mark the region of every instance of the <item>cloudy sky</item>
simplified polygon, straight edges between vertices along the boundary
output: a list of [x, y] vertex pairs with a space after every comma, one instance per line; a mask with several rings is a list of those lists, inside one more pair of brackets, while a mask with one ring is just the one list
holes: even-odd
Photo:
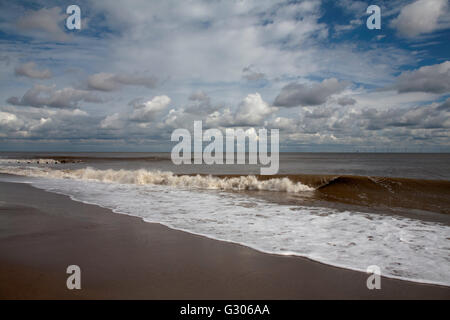
[[[81, 30], [67, 30], [66, 25], [68, 3], [59, 1], [0, 1], [0, 150], [95, 151], [171, 151], [170, 134], [177, 128], [191, 129], [194, 120], [203, 120], [203, 128], [254, 127], [276, 128], [280, 130], [280, 150], [289, 151], [450, 151], [450, 5], [448, 0], [333, 1], [329, 0], [283, 1], [266, 0], [166, 1], [133, 0], [121, 1], [71, 1], [81, 8]], [[368, 30], [366, 8], [372, 4], [381, 6], [381, 30]]]

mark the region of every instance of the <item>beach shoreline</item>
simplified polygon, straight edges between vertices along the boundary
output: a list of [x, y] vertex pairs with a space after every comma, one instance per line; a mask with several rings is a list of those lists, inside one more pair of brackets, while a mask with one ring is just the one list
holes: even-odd
[[[22, 183], [0, 182], [0, 299], [450, 299], [450, 287], [417, 283], [382, 277], [381, 290], [368, 290], [366, 286], [367, 274], [323, 264], [306, 258], [268, 254], [237, 244], [220, 241], [169, 228], [160, 224], [145, 222], [139, 218], [114, 213], [108, 209], [71, 200], [68, 196], [47, 192]], [[70, 290], [66, 289], [66, 267], [73, 264], [80, 265], [82, 290]]]

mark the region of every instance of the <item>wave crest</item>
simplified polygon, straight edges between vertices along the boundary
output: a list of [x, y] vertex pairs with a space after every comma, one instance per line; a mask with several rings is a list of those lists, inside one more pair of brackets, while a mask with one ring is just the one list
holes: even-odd
[[111, 169], [105, 170], [100, 170], [89, 167], [88, 168], [69, 170], [56, 170], [48, 168], [30, 168], [0, 168], [0, 172], [5, 173], [26, 176], [66, 179], [91, 180], [109, 183], [117, 183], [141, 185], [150, 184], [192, 188], [226, 190], [242, 190], [271, 191], [295, 193], [314, 190], [315, 189], [298, 182], [294, 182], [287, 177], [262, 180], [253, 175], [234, 177], [219, 177], [208, 175], [178, 175], [168, 171], [151, 171], [143, 169], [135, 170], [115, 170]]
[[6, 158], [2, 158], [4, 159], [0, 159], [0, 164], [59, 164], [62, 162], [61, 161], [54, 159], [47, 158], [37, 159], [22, 159]]

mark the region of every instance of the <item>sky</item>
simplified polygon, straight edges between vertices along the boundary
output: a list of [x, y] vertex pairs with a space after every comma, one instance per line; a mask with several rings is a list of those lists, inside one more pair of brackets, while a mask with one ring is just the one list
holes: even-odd
[[[145, 0], [108, 1], [0, 1], [0, 151], [170, 151], [174, 144], [170, 139], [172, 131], [179, 128], [192, 129], [194, 120], [201, 120], [204, 128], [257, 128], [280, 129], [280, 151], [350, 152], [354, 151], [427, 152], [450, 152], [450, 4], [448, 0], [333, 1], [329, 0], [282, 1], [252, 0], [214, 0], [153, 1]], [[81, 15], [81, 30], [68, 30], [66, 7], [71, 4], [79, 5]], [[370, 15], [365, 12], [370, 4], [381, 8], [381, 29], [368, 29], [366, 22]]]

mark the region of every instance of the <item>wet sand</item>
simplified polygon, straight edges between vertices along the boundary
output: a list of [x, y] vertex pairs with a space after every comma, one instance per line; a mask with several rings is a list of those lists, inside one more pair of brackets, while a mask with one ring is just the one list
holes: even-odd
[[[450, 299], [450, 287], [421, 284], [386, 278], [381, 279], [382, 290], [368, 290], [366, 284], [367, 274], [326, 265], [300, 257], [269, 255], [240, 245], [218, 241], [180, 231], [173, 230], [158, 224], [147, 223], [137, 218], [118, 214], [106, 209], [73, 201], [69, 197], [43, 191], [24, 184], [0, 182], [0, 299]], [[67, 290], [66, 285], [66, 267], [73, 264], [80, 265], [82, 290]]]

